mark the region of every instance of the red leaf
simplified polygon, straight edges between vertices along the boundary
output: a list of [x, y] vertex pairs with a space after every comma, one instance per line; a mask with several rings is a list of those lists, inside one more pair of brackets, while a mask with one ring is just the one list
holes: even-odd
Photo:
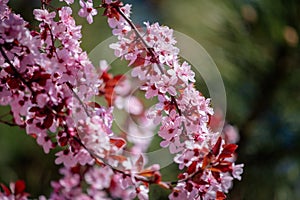
[[198, 172], [197, 173], [197, 174], [193, 176], [192, 180], [193, 182], [198, 184], [199, 185], [205, 185], [209, 183], [207, 182], [202, 179], [203, 171], [202, 170]]
[[29, 110], [29, 112], [36, 112], [40, 110], [40, 108], [38, 107], [31, 107]]
[[145, 57], [144, 59], [141, 55], [137, 55], [137, 57], [133, 64], [131, 64], [135, 67], [144, 65], [145, 61]]
[[111, 158], [120, 162], [123, 162], [127, 160], [127, 157], [120, 155], [110, 155]]
[[60, 146], [64, 147], [65, 146], [67, 145], [69, 140], [67, 136], [66, 138], [64, 135], [64, 137], [60, 137], [58, 141], [59, 141]]
[[40, 76], [37, 80], [36, 82], [40, 85], [43, 86], [45, 86], [47, 81], [51, 76], [50, 74], [44, 74], [40, 75]]
[[218, 169], [216, 170], [223, 172], [228, 172], [232, 170], [231, 165], [232, 167], [232, 163], [227, 161], [224, 161], [222, 162], [216, 166], [215, 166], [210, 170], [215, 171], [214, 169]]
[[191, 165], [188, 167], [187, 172], [189, 174], [191, 174], [195, 172], [196, 171], [197, 163], [196, 161], [193, 161]]
[[0, 185], [6, 196], [9, 196], [11, 193], [10, 189], [3, 184], [1, 182]]
[[19, 81], [17, 81], [19, 80], [15, 78], [11, 78], [7, 80], [7, 83], [11, 90], [12, 89], [17, 89], [20, 85]]
[[112, 78], [112, 75], [106, 72], [103, 72], [100, 78], [101, 80], [102, 78], [104, 82], [106, 82]]
[[223, 193], [219, 191], [217, 191], [217, 193], [216, 200], [222, 200], [226, 199], [226, 195]]
[[158, 182], [157, 184], [163, 188], [166, 189], [170, 189], [170, 187], [167, 183], [163, 182]]
[[52, 114], [48, 114], [44, 120], [43, 125], [44, 128], [47, 129], [51, 127], [53, 123], [53, 120], [54, 118]]
[[213, 155], [217, 156], [219, 154], [222, 140], [221, 136], [220, 138], [219, 136], [218, 140], [214, 146], [212, 150]]
[[100, 108], [101, 106], [96, 102], [88, 102], [87, 105], [93, 108]]
[[123, 77], [123, 75], [117, 75], [115, 76], [111, 79], [106, 82], [106, 87], [114, 87], [120, 82]]
[[7, 72], [8, 74], [12, 74], [13, 76], [14, 72], [14, 71], [12, 67], [10, 66], [9, 66], [4, 69], [6, 73]]
[[226, 144], [219, 157], [220, 158], [226, 158], [231, 157], [233, 153], [234, 153], [238, 146], [239, 145], [233, 144], [228, 144], [227, 146]]
[[41, 39], [44, 40], [48, 39], [47, 38], [48, 33], [47, 35], [47, 29], [43, 30], [45, 31], [42, 31], [41, 35]]
[[139, 173], [139, 175], [146, 177], [152, 177], [155, 173], [155, 171], [147, 169], [144, 170]]
[[203, 159], [202, 165], [202, 169], [204, 169], [211, 163], [212, 157], [213, 156], [212, 153], [208, 153]]
[[220, 175], [220, 173], [218, 172], [212, 171], [212, 174], [217, 181], [220, 182], [221, 182]]
[[124, 139], [120, 138], [110, 138], [110, 143], [114, 145], [119, 148], [119, 149], [124, 147], [126, 145], [126, 141]]
[[185, 179], [185, 175], [181, 173], [180, 173], [177, 178], [180, 179]]
[[26, 187], [25, 182], [22, 180], [18, 180], [17, 182], [16, 180], [15, 187], [15, 194], [20, 194], [24, 192]]
[[110, 106], [111, 106], [115, 97], [114, 96], [114, 89], [125, 77], [122, 75], [117, 75], [113, 77], [109, 74], [105, 72], [104, 72], [101, 77], [104, 81], [105, 83], [104, 90], [103, 92], [103, 88], [101, 89], [100, 87], [100, 93], [104, 93], [105, 100], [107, 101], [109, 107]]

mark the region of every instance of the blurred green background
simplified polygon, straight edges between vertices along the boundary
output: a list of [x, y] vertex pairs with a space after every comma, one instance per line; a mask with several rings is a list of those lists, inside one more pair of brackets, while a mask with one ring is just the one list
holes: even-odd
[[[300, 2], [296, 0], [283, 1], [261, 0], [232, 0], [228, 1], [212, 0], [192, 0], [188, 1], [176, 0], [132, 0], [124, 2], [133, 3], [133, 21], [141, 25], [142, 21], [159, 22], [185, 34], [198, 41], [212, 57], [221, 73], [225, 85], [227, 97], [227, 121], [239, 128], [241, 138], [239, 143], [238, 156], [238, 163], [244, 163], [245, 167], [242, 181], [235, 181], [233, 188], [228, 195], [229, 199], [266, 200], [264, 199], [281, 200], [300, 199], [300, 67], [300, 47], [299, 43], [300, 25]], [[23, 179], [27, 182], [28, 190], [35, 196], [44, 193], [49, 193], [49, 180], [58, 178], [57, 167], [53, 163], [54, 158], [53, 153], [45, 156], [41, 148], [19, 128], [14, 128], [1, 124], [0, 129], [0, 182], [7, 183], [12, 180]], [[83, 34], [82, 47], [88, 52], [99, 43], [111, 35], [106, 23], [106, 19], [99, 14], [94, 20], [95, 24], [87, 25], [84, 19], [78, 18], [75, 12], [78, 23], [83, 24]], [[23, 0], [11, 0], [10, 5], [16, 12], [21, 14], [28, 21], [33, 21], [31, 9], [40, 7], [39, 1]], [[166, 199], [166, 191], [154, 187], [155, 195], [151, 192], [151, 199]], [[172, 166], [167, 170], [162, 171], [168, 176], [175, 176], [169, 173], [176, 169]], [[6, 107], [0, 109], [0, 115], [6, 113], [10, 110]], [[202, 83], [199, 90], [207, 91]], [[61, 5], [54, 2], [54, 6]]]

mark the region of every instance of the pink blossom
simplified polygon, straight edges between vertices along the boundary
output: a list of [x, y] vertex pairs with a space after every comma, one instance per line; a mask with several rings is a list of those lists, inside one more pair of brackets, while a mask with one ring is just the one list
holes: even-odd
[[177, 92], [175, 88], [175, 86], [177, 82], [178, 78], [174, 75], [174, 71], [170, 70], [169, 75], [170, 73], [170, 76], [163, 74], [161, 80], [156, 83], [155, 85], [161, 93], [165, 94], [167, 91], [170, 95], [174, 96], [178, 93]]
[[21, 17], [12, 13], [8, 13], [8, 16], [2, 20], [2, 18], [0, 24], [1, 24], [0, 29], [0, 31], [2, 38], [0, 41], [0, 43], [3, 43], [3, 40], [7, 42], [11, 42], [15, 39], [19, 40], [27, 34], [25, 33], [29, 34], [29, 31], [28, 31], [24, 28], [25, 22]]
[[74, 3], [74, 0], [61, 0], [59, 1], [64, 1], [65, 2], [69, 5]]
[[101, 189], [109, 188], [113, 174], [114, 174], [112, 170], [107, 166], [105, 167], [94, 167], [89, 170], [85, 175], [85, 178], [86, 182], [94, 188], [98, 190], [103, 190]]
[[238, 131], [238, 129], [236, 127], [229, 124], [228, 124], [224, 127], [223, 132], [224, 136], [225, 134], [225, 138], [228, 143], [237, 143], [239, 141], [240, 137]]
[[106, 131], [106, 127], [102, 119], [98, 116], [94, 116], [91, 118], [88, 117], [85, 121], [81, 121], [80, 120], [78, 129], [80, 137], [84, 145], [91, 151], [101, 158], [104, 158], [107, 151], [109, 151], [111, 147], [110, 144], [110, 140], [107, 132]]
[[52, 21], [56, 14], [57, 13], [53, 12], [49, 13], [46, 9], [34, 9], [33, 13], [35, 16], [36, 20], [41, 21], [46, 23], [51, 24]]
[[139, 200], [147, 200], [149, 199], [148, 195], [149, 191], [149, 188], [144, 185], [140, 185], [137, 189], [138, 193], [137, 191], [137, 196]]
[[79, 16], [86, 18], [89, 24], [93, 23], [93, 16], [97, 15], [97, 10], [93, 8], [93, 2], [90, 0], [88, 0], [86, 3], [84, 0], [80, 0], [80, 4], [81, 8], [78, 13]]
[[49, 153], [50, 149], [54, 148], [53, 147], [53, 144], [49, 136], [44, 132], [40, 132], [40, 134], [38, 134], [37, 143], [42, 146], [45, 153]]
[[243, 170], [244, 164], [240, 164], [236, 165], [233, 165], [232, 170], [233, 177], [239, 180], [241, 180], [241, 175], [243, 172]]
[[3, 15], [8, 14], [9, 10], [7, 4], [9, 1], [10, 0], [1, 0], [0, 3], [0, 18], [4, 17], [3, 16]]
[[[174, 128], [176, 132], [177, 126], [178, 128], [181, 124], [181, 120], [182, 120], [179, 114], [173, 109], [172, 109], [169, 114], [169, 115], [164, 118], [162, 122], [162, 127], [164, 127], [168, 129], [169, 129], [168, 134], [175, 134], [177, 133], [172, 133], [172, 131], [170, 129]], [[162, 133], [161, 137], [165, 138], [169, 138], [171, 136], [166, 136]], [[164, 134], [166, 134], [165, 132]]]
[[84, 166], [85, 165], [93, 165], [95, 161], [93, 157], [91, 155], [86, 149], [80, 148], [80, 149], [74, 156], [74, 158], [79, 164]]
[[60, 151], [54, 155], [58, 156], [57, 157], [55, 160], [56, 165], [57, 164], [61, 164], [62, 163], [67, 167], [71, 167], [75, 166], [76, 162], [76, 161], [73, 156], [71, 152], [68, 150], [63, 150], [65, 151]]
[[232, 187], [233, 177], [228, 174], [224, 174], [226, 175], [222, 176], [221, 181], [222, 190], [226, 193], [228, 193], [228, 190]]
[[187, 85], [188, 85], [189, 81], [191, 82], [195, 82], [195, 74], [192, 70], [191, 72], [191, 67], [187, 62], [183, 62], [183, 64], [182, 65], [178, 64], [180, 63], [174, 62], [174, 70], [179, 78]]
[[63, 7], [58, 11], [60, 12], [58, 12], [61, 19], [61, 23], [62, 22], [67, 26], [75, 26], [75, 21], [72, 17], [71, 15], [72, 13], [72, 9], [69, 7]]

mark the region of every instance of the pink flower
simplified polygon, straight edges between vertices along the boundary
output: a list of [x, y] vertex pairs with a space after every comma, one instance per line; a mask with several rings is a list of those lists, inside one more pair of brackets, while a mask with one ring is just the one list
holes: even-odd
[[238, 142], [240, 138], [239, 133], [237, 127], [233, 126], [229, 124], [228, 124], [224, 127], [223, 132], [223, 133], [225, 137], [226, 142], [229, 143], [236, 143]]
[[140, 185], [137, 189], [137, 195], [139, 200], [148, 200], [149, 198], [148, 194], [149, 192], [149, 188], [144, 185]]
[[221, 177], [221, 183], [222, 189], [226, 194], [230, 188], [231, 188], [233, 183], [232, 184], [233, 177], [228, 174], [225, 174], [225, 175]]
[[191, 82], [195, 82], [195, 73], [191, 70], [191, 66], [186, 62], [182, 62], [184, 63], [181, 65], [179, 63], [175, 62], [174, 65], [174, 70], [179, 78], [180, 79], [184, 82], [184, 84], [188, 85], [189, 81]]
[[74, 0], [61, 0], [59, 1], [64, 1], [65, 2], [69, 5], [74, 3]]
[[237, 165], [233, 165], [232, 169], [232, 173], [233, 177], [239, 180], [241, 180], [241, 175], [243, 172], [243, 170], [244, 164], [239, 164]]
[[49, 153], [50, 149], [54, 148], [53, 147], [53, 144], [49, 136], [44, 132], [40, 132], [40, 134], [39, 134], [37, 139], [37, 143], [43, 147], [45, 153]]
[[33, 13], [35, 16], [36, 20], [41, 21], [46, 23], [51, 24], [51, 21], [52, 23], [54, 16], [55, 18], [56, 13], [54, 12], [49, 13], [48, 10], [42, 9], [34, 9]]
[[78, 15], [82, 17], [87, 18], [87, 20], [89, 24], [93, 23], [93, 15], [94, 17], [97, 13], [97, 10], [93, 8], [93, 2], [90, 0], [88, 0], [86, 3], [84, 0], [80, 0], [80, 6], [83, 7], [79, 10]]
[[94, 117], [89, 117], [84, 120], [86, 121], [80, 120], [78, 128], [78, 131], [81, 139], [83, 143], [88, 149], [101, 158], [104, 158], [106, 152], [110, 150], [111, 149], [110, 140], [109, 136], [110, 132], [107, 132], [107, 127], [104, 123], [102, 118], [99, 116], [92, 116]]
[[176, 84], [178, 79], [174, 73], [176, 73], [172, 70], [168, 70], [168, 75], [164, 74], [162, 76], [161, 80], [156, 83], [155, 85], [161, 93], [165, 94], [167, 91], [170, 95], [175, 96], [177, 93], [175, 86]]
[[106, 166], [107, 167], [94, 167], [89, 170], [85, 175], [84, 177], [87, 183], [93, 187], [94, 188], [100, 190], [107, 188], [110, 186], [112, 177], [114, 173], [113, 173], [112, 169]]
[[0, 24], [0, 32], [2, 39], [4, 40], [0, 40], [0, 43], [2, 43], [2, 41], [11, 42], [15, 39], [20, 40], [27, 34], [29, 34], [29, 31], [25, 29], [24, 31], [24, 29], [25, 21], [19, 16], [11, 13], [5, 18], [1, 19]]
[[76, 162], [76, 160], [74, 158], [72, 153], [68, 150], [63, 150], [65, 151], [60, 151], [54, 155], [58, 156], [57, 157], [55, 160], [56, 165], [57, 164], [61, 164], [62, 163], [67, 167], [71, 167], [75, 166]]
[[69, 7], [62, 7], [59, 11], [59, 15], [61, 19], [62, 22], [66, 25], [75, 26], [75, 21], [71, 15], [72, 13], [72, 9]]

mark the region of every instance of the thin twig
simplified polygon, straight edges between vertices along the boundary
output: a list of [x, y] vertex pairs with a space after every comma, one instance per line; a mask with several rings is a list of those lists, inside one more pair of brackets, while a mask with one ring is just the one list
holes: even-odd
[[5, 124], [9, 126], [19, 126], [17, 124], [10, 122], [5, 121], [1, 119], [0, 118], [0, 123]]
[[[137, 36], [142, 42], [153, 59], [157, 60], [153, 48], [152, 49], [144, 39], [140, 32], [139, 32], [137, 28], [134, 24], [123, 12], [119, 7], [115, 7], [116, 9], [119, 13], [131, 27]], [[174, 96], [171, 96], [171, 102], [173, 102], [180, 116], [182, 116], [182, 111], [179, 109], [178, 104]], [[158, 60], [157, 63], [159, 69], [162, 74], [165, 74], [162, 66], [160, 62], [159, 64]]]
[[76, 98], [82, 106], [84, 110], [88, 117], [90, 117], [90, 115], [86, 106], [85, 105], [74, 90], [73, 89], [72, 85], [68, 82], [66, 82], [66, 84]]
[[10, 60], [3, 49], [3, 47], [0, 43], [0, 51], [5, 60], [5, 62], [9, 64], [9, 65], [12, 69], [14, 73], [14, 76], [18, 77], [25, 86], [27, 86], [27, 87], [31, 92], [33, 94], [35, 93], [28, 82], [25, 80], [15, 67], [11, 62]]
[[134, 24], [123, 12], [119, 7], [116, 7], [116, 9], [119, 13], [131, 27], [137, 36], [142, 42], [146, 48], [149, 53], [150, 53], [151, 57], [155, 60], [158, 65], [158, 67], [161, 73], [164, 74], [164, 72], [163, 68], [159, 62], [158, 62], [154, 52], [153, 47], [152, 49], [144, 39], [140, 32], [139, 32], [137, 28]]

